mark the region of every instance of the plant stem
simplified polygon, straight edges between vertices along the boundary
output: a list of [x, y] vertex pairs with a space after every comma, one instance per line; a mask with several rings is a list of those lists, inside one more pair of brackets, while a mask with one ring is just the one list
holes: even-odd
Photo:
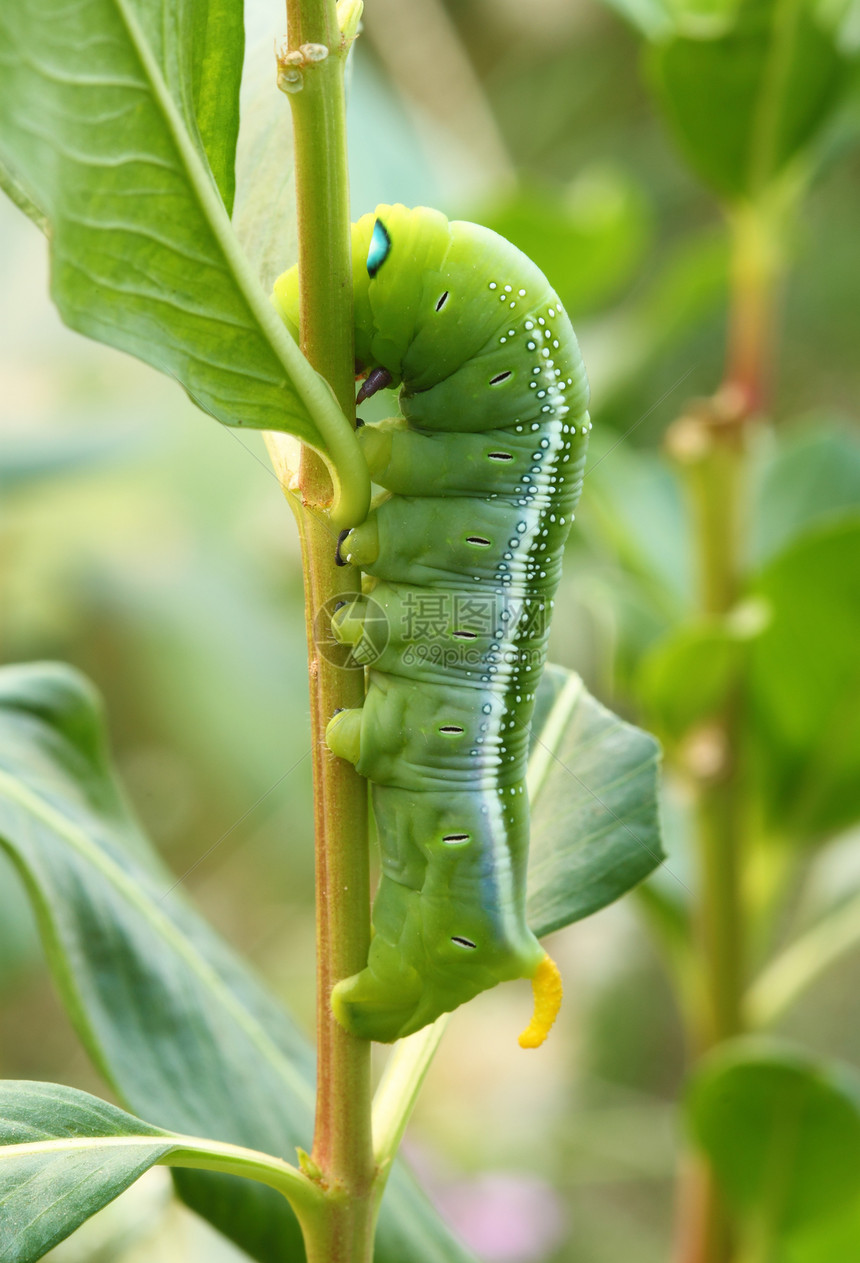
[[[726, 369], [722, 387], [714, 397], [695, 402], [670, 430], [667, 446], [685, 474], [696, 551], [700, 610], [708, 618], [726, 617], [741, 595], [745, 558], [748, 425], [766, 407], [773, 336], [773, 292], [778, 269], [777, 214], [763, 203], [735, 208], [728, 217], [732, 235], [731, 304]], [[743, 1002], [746, 979], [747, 909], [743, 898], [745, 838], [742, 698], [739, 685], [730, 688], [719, 710], [708, 723], [689, 735], [684, 754], [694, 793], [699, 864], [697, 942], [702, 999], [689, 1016], [693, 1047], [701, 1053], [741, 1033], [745, 1025]], [[680, 1263], [730, 1263], [734, 1252], [732, 1226], [709, 1169], [693, 1154], [682, 1172], [677, 1257]]]
[[[369, 1263], [373, 1236], [370, 1044], [350, 1035], [336, 1023], [329, 1004], [333, 984], [365, 966], [370, 938], [366, 783], [348, 762], [333, 758], [324, 744], [325, 727], [337, 707], [361, 706], [364, 692], [363, 672], [341, 668], [318, 651], [315, 622], [329, 616], [334, 600], [358, 589], [356, 573], [335, 567], [335, 534], [322, 508], [330, 499], [331, 487], [325, 466], [313, 452], [303, 451], [299, 473], [300, 533], [304, 566], [314, 774], [317, 934], [317, 1106], [312, 1157], [328, 1191], [326, 1216], [305, 1227], [308, 1263]], [[295, 141], [302, 349], [313, 366], [328, 380], [346, 416], [354, 416], [353, 318], [344, 83], [345, 54], [333, 0], [287, 0], [289, 50], [294, 54], [316, 45], [330, 50], [323, 59], [300, 64], [300, 89], [289, 91]]]
[[782, 263], [781, 232], [781, 202], [775, 198], [771, 202], [739, 205], [728, 213], [732, 241], [730, 287], [730, 305], [726, 369], [722, 392], [730, 397], [734, 412], [746, 418], [764, 413], [768, 407], [771, 385], [774, 339], [776, 282]]
[[[745, 981], [745, 912], [742, 896], [743, 794], [739, 764], [742, 731], [738, 690], [731, 689], [717, 714], [704, 726], [690, 733], [684, 753], [686, 768], [693, 785], [699, 869], [696, 927], [702, 997], [689, 1017], [692, 1047], [700, 1053], [743, 1031], [742, 999]], [[682, 466], [687, 485], [697, 557], [702, 613], [715, 618], [728, 613], [737, 599], [741, 583], [745, 452], [743, 416], [726, 415], [722, 408], [725, 396], [703, 401], [675, 424], [669, 436], [669, 449]], [[679, 1263], [729, 1263], [732, 1257], [730, 1224], [708, 1169], [693, 1156], [682, 1173], [678, 1250]]]
[[[765, 402], [773, 336], [774, 313], [773, 294], [779, 266], [780, 202], [776, 199], [734, 208], [728, 216], [732, 239], [731, 312], [726, 371], [722, 388], [713, 398], [701, 401], [673, 426], [668, 445], [685, 472], [697, 558], [702, 614], [720, 619], [730, 612], [742, 592], [747, 534], [746, 499], [749, 423], [757, 417]], [[719, 712], [705, 728], [694, 734], [688, 748], [688, 768], [695, 781], [701, 874], [701, 943], [708, 1001], [707, 1015], [699, 1040], [704, 1049], [742, 1032], [745, 919], [742, 901], [743, 818], [742, 711], [738, 688], [730, 689]]]
[[[738, 764], [741, 729], [737, 691], [731, 688], [718, 714], [703, 728], [693, 734], [687, 748], [687, 762], [694, 781], [700, 870], [699, 936], [706, 992], [703, 1023], [697, 1041], [704, 1049], [740, 1033], [742, 1028], [741, 1001], [744, 984], [744, 914], [741, 901], [741, 795]], [[726, 615], [738, 598], [741, 585], [745, 456], [743, 418], [724, 418], [715, 407], [704, 407], [690, 422], [700, 428], [696, 457], [685, 466], [698, 556], [701, 609], [706, 616]]]

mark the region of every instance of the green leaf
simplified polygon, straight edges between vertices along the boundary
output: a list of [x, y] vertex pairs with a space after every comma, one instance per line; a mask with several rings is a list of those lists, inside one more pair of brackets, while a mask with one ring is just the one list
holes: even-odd
[[134, 355], [176, 378], [199, 406], [225, 424], [291, 432], [322, 452], [335, 466], [352, 469], [352, 481], [335, 513], [358, 521], [370, 495], [355, 437], [326, 383], [301, 355], [259, 284], [233, 233], [218, 183], [229, 200], [237, 103], [236, 0], [213, 0], [212, 7], [180, 0], [165, 10], [144, 0], [88, 0], [71, 5], [59, 0], [30, 0], [0, 9], [0, 167], [6, 170], [4, 185], [22, 203], [32, 204], [47, 224], [52, 264], [52, 297], [69, 327]]
[[854, 515], [812, 531], [796, 541], [766, 568], [754, 588], [770, 614], [768, 625], [752, 646], [749, 692], [759, 778], [770, 825], [801, 838], [820, 839], [860, 818], [860, 659], [857, 652], [857, 611], [860, 606], [860, 516]]
[[646, 711], [660, 734], [673, 741], [680, 741], [694, 726], [707, 722], [725, 705], [725, 700], [740, 679], [747, 660], [749, 643], [763, 631], [769, 617], [767, 606], [752, 599], [738, 607], [724, 620], [715, 619], [682, 624], [659, 640], [642, 659], [639, 675], [639, 692]]
[[309, 1205], [321, 1196], [296, 1168], [250, 1150], [185, 1136], [177, 1136], [151, 1126], [89, 1094], [60, 1085], [22, 1081], [0, 1082], [0, 1222], [5, 1263], [32, 1263], [156, 1164], [223, 1169], [262, 1182]]
[[849, 80], [850, 60], [839, 48], [839, 33], [817, 0], [741, 0], [735, 4], [718, 5], [708, 14], [681, 9], [673, 37], [649, 50], [650, 75], [675, 139], [694, 171], [718, 193], [732, 200], [761, 195], [816, 138], [835, 111]]
[[670, 33], [673, 27], [673, 6], [662, 0], [605, 0], [606, 5], [615, 11], [648, 39], [655, 40]]
[[245, 38], [243, 0], [198, 0], [190, 8], [177, 6], [178, 17], [191, 22], [191, 39], [186, 42], [180, 33], [175, 46], [180, 49], [190, 43], [192, 59], [191, 74], [195, 119], [209, 164], [228, 214], [232, 212], [235, 189], [235, 158], [239, 127], [239, 91], [241, 82]]
[[589, 510], [599, 518], [601, 535], [619, 555], [625, 570], [634, 573], [650, 602], [665, 622], [675, 622], [689, 603], [693, 576], [693, 565], [688, 535], [684, 527], [685, 510], [679, 482], [665, 462], [642, 449], [634, 450], [614, 438], [608, 440], [608, 445], [603, 452], [596, 448], [586, 475], [585, 489]]
[[802, 1054], [769, 1041], [742, 1040], [709, 1059], [693, 1081], [688, 1103], [690, 1123], [695, 1139], [708, 1156], [724, 1192], [742, 1218], [748, 1233], [759, 1243], [760, 1257], [771, 1257], [761, 1245], [823, 1221], [847, 1207], [860, 1195], [860, 1085], [847, 1071], [816, 1062]]
[[703, 722], [719, 708], [738, 673], [741, 645], [723, 623], [682, 625], [660, 640], [642, 661], [639, 685], [640, 694], [647, 713], [661, 732], [675, 741], [679, 740], [696, 724]]
[[[242, 119], [236, 154], [237, 193], [233, 216], [233, 226], [243, 250], [253, 265], [265, 288], [270, 291], [288, 262], [297, 258], [298, 242], [295, 200], [294, 143], [289, 109], [284, 109], [283, 94], [272, 90], [272, 43], [265, 9], [248, 10], [248, 43], [240, 102]], [[267, 33], [255, 39], [254, 25], [262, 27]]]
[[541, 187], [522, 188], [505, 201], [482, 212], [481, 221], [516, 245], [545, 272], [572, 318], [605, 305], [634, 276], [648, 243], [650, 225], [647, 202], [639, 189], [615, 170], [593, 169], [580, 177], [564, 191]]
[[860, 510], [860, 440], [848, 427], [840, 428], [832, 419], [815, 417], [793, 433], [779, 436], [779, 445], [763, 472], [756, 513], [752, 526], [754, 535], [753, 550], [759, 564], [773, 557], [809, 528], [852, 510]]
[[860, 1196], [843, 1211], [828, 1217], [823, 1223], [815, 1223], [810, 1227], [793, 1235], [784, 1245], [774, 1263], [840, 1263], [860, 1257]]
[[[55, 981], [84, 1046], [122, 1102], [154, 1124], [188, 1135], [204, 1135], [280, 1157], [291, 1158], [297, 1145], [309, 1148], [313, 1124], [313, 1057], [307, 1042], [261, 984], [186, 902], [135, 823], [115, 779], [106, 748], [101, 707], [92, 687], [77, 673], [57, 664], [0, 669], [0, 842], [19, 871], [35, 909]], [[303, 1258], [299, 1228], [284, 1198], [260, 1184], [210, 1172], [181, 1171], [176, 1180], [185, 1200], [262, 1263]], [[459, 1263], [467, 1258], [402, 1166], [394, 1172], [382, 1209], [376, 1263], [431, 1263], [440, 1258]]]
[[545, 670], [545, 688], [556, 694], [554, 705], [533, 737], [528, 781], [532, 806], [532, 833], [528, 874], [528, 918], [536, 934], [543, 935], [592, 914], [624, 894], [656, 868], [664, 858], [661, 846], [657, 794], [659, 747], [654, 738], [617, 717], [589, 695], [578, 676], [552, 665]]
[[54, 1084], [7, 1081], [0, 1083], [0, 1223], [4, 1263], [33, 1263], [169, 1153], [174, 1143], [167, 1134], [94, 1097]]

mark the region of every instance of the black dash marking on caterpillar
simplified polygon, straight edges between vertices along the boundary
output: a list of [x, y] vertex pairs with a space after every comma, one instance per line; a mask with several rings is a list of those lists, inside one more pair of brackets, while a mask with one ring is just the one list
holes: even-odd
[[512, 453], [501, 452], [499, 451], [496, 451], [488, 453], [488, 459], [498, 461], [509, 461], [513, 459]]
[[438, 732], [448, 735], [461, 735], [465, 730], [461, 727], [456, 725], [441, 725]]
[[355, 428], [358, 429], [364, 427], [365, 423], [363, 419], [357, 416], [355, 420]]
[[512, 370], [506, 370], [490, 379], [489, 385], [492, 386], [502, 383], [512, 376]]
[[343, 600], [338, 600], [335, 605], [333, 612], [336, 613], [347, 605], [347, 601]]
[[438, 300], [435, 306], [435, 312], [440, 312], [448, 300], [449, 296], [449, 291], [445, 291]]
[[491, 541], [485, 537], [474, 535], [466, 536], [466, 542], [477, 546], [484, 547], [490, 546]]
[[477, 638], [477, 633], [465, 630], [458, 630], [453, 633], [453, 637], [458, 639], [467, 640], [472, 640]]
[[361, 404], [374, 395], [380, 390], [385, 388], [391, 383], [392, 379], [390, 372], [383, 368], [375, 368], [368, 375], [359, 389], [356, 399], [356, 404]]
[[335, 553], [335, 562], [337, 566], [345, 566], [349, 563], [341, 556], [341, 546], [351, 531], [351, 528], [346, 528], [339, 533]]
[[451, 942], [463, 947], [471, 949], [475, 949], [478, 945], [476, 943], [462, 936], [455, 936], [457, 935], [451, 937]]
[[442, 841], [447, 844], [458, 844], [470, 841], [470, 835], [467, 833], [452, 833], [454, 834], [444, 835]]

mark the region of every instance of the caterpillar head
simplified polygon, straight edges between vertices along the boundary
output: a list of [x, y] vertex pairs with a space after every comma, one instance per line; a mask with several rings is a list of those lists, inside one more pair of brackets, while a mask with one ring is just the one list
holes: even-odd
[[424, 319], [430, 299], [423, 296], [425, 276], [439, 273], [449, 245], [449, 223], [442, 213], [425, 208], [410, 209], [399, 205], [381, 205], [358, 221], [352, 228], [353, 278], [355, 299], [356, 361], [367, 369], [382, 367], [389, 372], [394, 386], [402, 380], [403, 359]]

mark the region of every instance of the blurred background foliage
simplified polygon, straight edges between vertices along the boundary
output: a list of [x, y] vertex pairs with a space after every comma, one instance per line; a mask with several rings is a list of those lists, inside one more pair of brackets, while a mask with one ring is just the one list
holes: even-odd
[[[665, 819], [671, 858], [650, 891], [569, 929], [555, 942], [568, 993], [559, 1030], [535, 1063], [520, 1057], [511, 1034], [523, 995], [491, 992], [457, 1013], [411, 1128], [410, 1154], [440, 1204], [485, 1261], [659, 1262], [669, 1257], [685, 1056], [684, 977], [676, 951], [694, 885], [689, 774], [707, 758], [707, 719], [740, 679], [746, 694], [747, 807], [756, 841], [750, 884], [753, 962], [860, 894], [860, 742], [858, 652], [860, 597], [860, 278], [858, 100], [852, 57], [852, 13], [821, 5], [801, 57], [781, 67], [791, 115], [756, 155], [742, 114], [723, 110], [719, 93], [754, 103], [734, 19], [759, 20], [768, 6], [617, 0], [613, 10], [590, 0], [370, 0], [352, 68], [350, 114], [354, 218], [382, 202], [435, 205], [451, 216], [481, 220], [513, 240], [545, 269], [573, 317], [593, 385], [594, 444], [553, 628], [552, 657], [579, 671], [598, 698], [659, 732], [668, 751]], [[137, 810], [175, 872], [212, 920], [244, 950], [311, 1028], [313, 939], [310, 772], [300, 562], [293, 526], [258, 435], [226, 431], [195, 410], [171, 381], [63, 329], [49, 303], [43, 239], [5, 200], [0, 218], [4, 303], [0, 312], [0, 651], [4, 663], [54, 657], [80, 666], [106, 695], [118, 761]], [[664, 433], [690, 399], [713, 393], [724, 374], [730, 247], [719, 199], [776, 182], [787, 196], [809, 185], [784, 229], [771, 419], [752, 435], [741, 599], [724, 619], [701, 616], [684, 481], [664, 449]], [[294, 259], [288, 110], [275, 91], [271, 46], [284, 21], [276, 4], [250, 4], [236, 226], [267, 283]], [[50, 990], [35, 931], [11, 870], [0, 860], [0, 1073], [101, 1088]], [[169, 1202], [157, 1171], [60, 1249], [56, 1259], [169, 1260], [235, 1254]], [[860, 1062], [856, 949], [841, 958], [782, 1020], [783, 1031], [820, 1054]], [[850, 1257], [859, 1217], [847, 1203], [824, 1237], [796, 1240], [779, 1263], [821, 1263]], [[789, 158], [811, 137], [816, 144], [801, 173]], [[707, 1132], [707, 1081], [695, 1099]], [[766, 986], [754, 994], [764, 1011], [776, 1004]]]

